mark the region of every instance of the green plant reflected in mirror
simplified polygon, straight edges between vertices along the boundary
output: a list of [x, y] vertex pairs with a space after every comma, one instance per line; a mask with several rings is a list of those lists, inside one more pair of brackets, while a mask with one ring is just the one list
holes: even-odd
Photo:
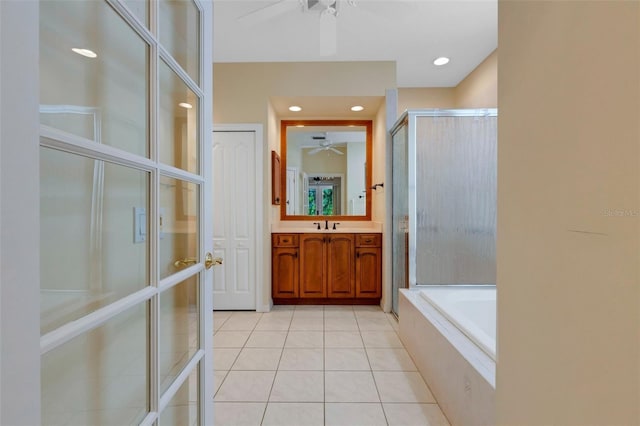
[[372, 122], [371, 120], [282, 120], [281, 125], [281, 192], [284, 199], [281, 205], [281, 220], [316, 220], [320, 217], [328, 217], [341, 220], [366, 221], [371, 218]]

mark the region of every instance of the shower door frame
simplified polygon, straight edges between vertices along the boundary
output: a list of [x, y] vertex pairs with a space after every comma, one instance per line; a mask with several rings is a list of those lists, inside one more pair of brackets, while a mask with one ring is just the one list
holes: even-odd
[[[408, 273], [404, 271], [408, 279], [408, 289], [414, 289], [421, 286], [417, 284], [416, 267], [417, 243], [415, 238], [417, 231], [417, 198], [416, 187], [417, 165], [417, 119], [421, 117], [477, 117], [498, 116], [498, 108], [476, 108], [474, 109], [420, 109], [406, 110], [396, 121], [389, 131], [391, 137], [389, 138], [391, 158], [391, 164], [393, 164], [393, 137], [402, 127], [407, 126], [407, 173], [408, 211]], [[396, 231], [393, 227], [393, 204], [392, 204], [391, 227], [392, 257], [391, 264], [393, 277], [396, 266], [395, 255], [396, 249], [393, 245], [395, 240], [394, 235]], [[392, 311], [396, 316], [400, 314], [394, 310], [395, 302], [398, 298], [399, 289], [394, 287], [392, 281], [391, 286]], [[396, 184], [393, 180], [393, 173], [391, 172], [389, 177], [392, 181], [391, 187], [391, 204], [393, 201], [393, 192]]]

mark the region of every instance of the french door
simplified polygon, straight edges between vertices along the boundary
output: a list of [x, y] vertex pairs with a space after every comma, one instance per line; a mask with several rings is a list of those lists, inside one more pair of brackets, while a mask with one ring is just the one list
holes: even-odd
[[212, 272], [211, 125], [211, 4], [197, 0], [100, 0], [74, 1], [42, 0], [39, 5], [40, 57], [40, 282], [41, 424], [132, 424], [195, 425], [212, 423]]

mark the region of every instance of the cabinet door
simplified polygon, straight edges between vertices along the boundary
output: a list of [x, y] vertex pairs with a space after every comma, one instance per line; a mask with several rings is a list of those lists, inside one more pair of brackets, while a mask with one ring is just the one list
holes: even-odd
[[273, 298], [297, 298], [299, 293], [299, 269], [298, 248], [274, 248], [272, 256], [272, 294]]
[[381, 248], [363, 248], [356, 249], [356, 297], [361, 298], [376, 298], [381, 297]]
[[353, 234], [341, 234], [328, 236], [327, 250], [328, 292], [328, 297], [333, 298], [353, 298], [355, 295], [355, 274], [354, 255], [355, 239]]
[[327, 279], [326, 270], [326, 256], [325, 235], [321, 234], [302, 234], [300, 237], [300, 292], [299, 296], [302, 298], [314, 298], [327, 297], [327, 288], [326, 283]]

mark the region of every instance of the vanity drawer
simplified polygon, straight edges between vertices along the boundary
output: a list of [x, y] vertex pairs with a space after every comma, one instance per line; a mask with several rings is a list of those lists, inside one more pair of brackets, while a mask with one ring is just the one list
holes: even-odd
[[296, 234], [272, 234], [273, 244], [274, 247], [298, 247], [299, 243], [298, 240], [299, 236]]
[[381, 234], [356, 234], [356, 247], [381, 247]]

